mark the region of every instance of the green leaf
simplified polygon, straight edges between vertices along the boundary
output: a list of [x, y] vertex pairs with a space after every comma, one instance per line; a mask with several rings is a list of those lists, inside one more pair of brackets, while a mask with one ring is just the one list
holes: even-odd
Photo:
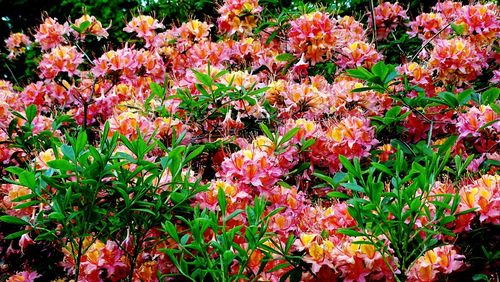
[[202, 153], [205, 147], [204, 145], [201, 145], [199, 146], [191, 152], [187, 156], [185, 161], [186, 163], [190, 161]]
[[387, 117], [394, 118], [398, 116], [401, 111], [401, 107], [397, 106], [396, 106], [392, 108], [386, 112], [385, 117]]
[[86, 145], [88, 141], [87, 133], [84, 131], [80, 131], [77, 137], [77, 139], [75, 145], [75, 153], [78, 155], [82, 152]]
[[285, 143], [291, 139], [297, 134], [300, 129], [301, 128], [296, 127], [290, 130], [279, 140], [279, 144], [277, 145], [281, 145]]
[[341, 163], [351, 175], [356, 176], [357, 176], [357, 172], [356, 170], [349, 160], [345, 157], [341, 155], [339, 155], [339, 160]]
[[365, 192], [364, 188], [355, 183], [344, 183], [340, 185], [344, 187], [346, 187], [345, 188], [356, 192], [363, 193]]
[[348, 199], [351, 197], [346, 194], [341, 192], [335, 191], [327, 193], [327, 197], [329, 198], [344, 199]]
[[346, 228], [342, 228], [335, 231], [338, 233], [343, 234], [345, 235], [354, 237], [365, 236], [365, 234], [354, 230], [352, 229]]
[[19, 167], [12, 166], [5, 169], [5, 170], [10, 173], [17, 175], [19, 175], [25, 171], [25, 170]]
[[34, 119], [35, 118], [37, 113], [37, 109], [35, 105], [33, 104], [27, 107], [25, 113], [26, 111], [26, 118], [28, 123], [31, 123]]
[[314, 138], [310, 138], [312, 139], [308, 139], [300, 143], [302, 143], [301, 149], [300, 147], [301, 151], [305, 151], [306, 150], [313, 145], [316, 141], [316, 139]]
[[374, 65], [373, 66], [370, 71], [381, 79], [381, 81], [384, 81], [389, 71], [389, 69], [386, 64], [382, 61], [380, 61]]
[[4, 216], [0, 216], [0, 221], [11, 224], [20, 225], [27, 225], [30, 223], [26, 221], [16, 217], [8, 215], [2, 215]]
[[76, 158], [75, 153], [72, 147], [64, 144], [64, 145], [61, 146], [61, 151], [65, 157], [69, 159], [73, 162], [76, 162]]
[[223, 219], [226, 221], [228, 221], [232, 219], [237, 216], [243, 212], [245, 211], [239, 209], [237, 210], [236, 210], [226, 217]]
[[358, 67], [357, 69], [346, 70], [346, 71], [350, 77], [361, 79], [364, 80], [370, 80], [372, 77], [373, 79], [373, 74], [371, 73], [366, 69], [362, 67]]
[[53, 160], [48, 162], [47, 165], [52, 168], [57, 169], [63, 172], [70, 170], [72, 170], [73, 166], [69, 163], [69, 161], [62, 159], [58, 159], [60, 160]]
[[19, 183], [23, 186], [27, 187], [33, 190], [34, 189], [36, 188], [36, 178], [34, 173], [33, 172], [25, 171], [20, 174], [19, 175]]
[[455, 135], [451, 135], [451, 136], [447, 138], [445, 142], [442, 143], [439, 147], [438, 153], [439, 155], [443, 155], [449, 150], [453, 147], [455, 143], [458, 138], [459, 137]]
[[175, 242], [179, 242], [179, 240], [178, 233], [177, 233], [175, 225], [171, 222], [170, 221], [166, 221], [162, 226], [163, 228]]
[[475, 281], [490, 281], [490, 277], [487, 275], [483, 273], [480, 273], [473, 275], [472, 280]]
[[155, 96], [162, 97], [164, 94], [164, 88], [157, 83], [151, 81], [150, 86], [153, 95], [154, 94]]
[[226, 197], [223, 189], [221, 188], [219, 188], [218, 191], [218, 202], [221, 209], [222, 214], [225, 214], [226, 210], [227, 203], [226, 201]]
[[211, 77], [207, 74], [203, 73], [193, 70], [193, 72], [196, 78], [199, 82], [205, 86], [209, 86], [208, 87], [212, 86], [213, 82]]
[[267, 273], [271, 273], [281, 269], [287, 268], [288, 267], [292, 265], [288, 262], [283, 262], [285, 263], [281, 263], [277, 265], [271, 269], [267, 271]]
[[274, 136], [273, 135], [269, 129], [264, 123], [260, 123], [259, 125], [264, 134], [272, 141], [274, 140]]
[[58, 212], [53, 212], [48, 215], [48, 217], [49, 219], [54, 220], [59, 222], [63, 222], [64, 220], [64, 215], [62, 213]]
[[33, 200], [35, 201], [31, 201], [17, 205], [12, 208], [15, 209], [21, 209], [29, 207], [36, 205], [37, 205], [41, 202], [37, 200]]
[[89, 26], [90, 28], [91, 23], [88, 21], [84, 21], [78, 26], [77, 26], [73, 24], [70, 27], [74, 30], [78, 32], [80, 34], [84, 32]]
[[452, 108], [456, 108], [459, 106], [459, 102], [457, 98], [453, 93], [449, 92], [442, 92], [438, 94], [438, 97], [442, 98], [445, 102], [445, 104]]
[[459, 105], [463, 105], [470, 101], [472, 98], [472, 94], [474, 93], [472, 89], [468, 89], [464, 91], [463, 91], [457, 95], [457, 98], [459, 102]]
[[495, 119], [497, 120], [493, 120], [485, 124], [479, 128], [479, 130], [483, 130], [483, 129], [492, 125], [498, 122], [500, 122], [500, 119]]
[[373, 162], [372, 161], [371, 166], [385, 173], [390, 176], [394, 176], [393, 175], [392, 171], [388, 169], [385, 165], [379, 163], [375, 163]]
[[3, 239], [9, 240], [18, 238], [25, 234], [29, 232], [29, 230], [22, 230], [15, 232], [8, 235]]
[[496, 87], [493, 87], [482, 93], [481, 97], [481, 101], [483, 105], [495, 104], [496, 102], [499, 98], [500, 93], [500, 89]]
[[458, 35], [462, 35], [464, 33], [465, 29], [465, 25], [463, 24], [458, 24], [458, 25], [452, 22], [451, 25], [450, 25], [454, 32]]
[[295, 58], [296, 57], [289, 53], [284, 53], [280, 54], [275, 57], [276, 61], [282, 62], [286, 62], [293, 61]]

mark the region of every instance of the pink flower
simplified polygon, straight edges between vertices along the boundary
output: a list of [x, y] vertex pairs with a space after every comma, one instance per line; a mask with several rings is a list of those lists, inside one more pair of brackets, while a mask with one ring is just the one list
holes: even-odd
[[47, 17], [44, 21], [39, 27], [35, 35], [35, 41], [41, 45], [42, 50], [45, 50], [53, 48], [62, 43], [65, 42], [64, 36], [68, 34], [70, 30], [68, 23], [64, 23], [64, 25], [59, 24], [56, 18]]
[[98, 39], [99, 41], [102, 37], [107, 38], [109, 34], [108, 35], [107, 29], [103, 28], [101, 22], [97, 20], [94, 16], [90, 16], [86, 14], [85, 14], [76, 20], [74, 24], [79, 27], [83, 22], [89, 22], [90, 26], [83, 30], [81, 34], [80, 35], [82, 39], [85, 37], [85, 33], [89, 33], [95, 35]]
[[[377, 35], [377, 39], [386, 39], [390, 32], [394, 31], [398, 25], [403, 23], [404, 20], [408, 19], [406, 12], [397, 2], [393, 4], [389, 2], [384, 2], [377, 6], [374, 10]], [[372, 29], [372, 21], [371, 19], [367, 21], [369, 25]]]
[[319, 62], [322, 62], [331, 58], [333, 49], [335, 47], [336, 41], [334, 30], [335, 22], [330, 18], [328, 14], [319, 12], [314, 12], [302, 16], [290, 23], [291, 27], [289, 33], [288, 33], [290, 48], [293, 53], [297, 55], [303, 55], [305, 60], [311, 61], [312, 66]]
[[22, 33], [14, 33], [9, 36], [9, 38], [5, 40], [6, 46], [6, 47], [10, 52], [8, 56], [9, 59], [13, 59], [19, 55], [25, 52], [27, 46], [31, 44], [31, 41], [30, 41], [28, 36]]
[[24, 272], [19, 272], [9, 278], [6, 282], [34, 282], [36, 278], [40, 277], [40, 276], [37, 272], [33, 271], [22, 271]]
[[132, 18], [132, 20], [126, 24], [126, 26], [123, 30], [126, 32], [130, 33], [134, 32], [137, 33], [137, 37], [142, 38], [146, 41], [145, 47], [148, 48], [154, 41], [156, 34], [155, 30], [157, 29], [164, 28], [164, 25], [157, 20], [150, 16], [143, 15], [139, 15], [139, 16]]
[[429, 70], [436, 71], [437, 73], [437, 78], [446, 83], [454, 83], [461, 84], [475, 79], [482, 71], [482, 69], [488, 66], [486, 62], [485, 55], [482, 51], [478, 49], [469, 41], [462, 38], [454, 38], [447, 40], [436, 40], [434, 48], [431, 53], [428, 65]]
[[70, 76], [79, 75], [78, 67], [83, 61], [83, 54], [79, 53], [76, 49], [76, 47], [64, 46], [60, 45], [52, 49], [50, 53], [44, 54], [42, 60], [39, 65], [42, 77], [46, 79], [53, 79], [61, 72], [66, 72]]
[[407, 33], [414, 37], [417, 36], [423, 40], [429, 40], [440, 31], [439, 38], [445, 38], [451, 33], [452, 29], [450, 27], [444, 28], [448, 23], [447, 19], [441, 14], [437, 13], [423, 13], [415, 18], [417, 19], [409, 23], [411, 30]]
[[257, 26], [257, 18], [262, 9], [262, 7], [258, 5], [258, 0], [225, 0], [223, 5], [218, 10], [220, 16], [217, 20], [219, 31], [223, 33], [227, 33], [229, 37], [234, 34], [251, 34], [252, 29]]
[[340, 51], [341, 54], [337, 55], [337, 64], [342, 68], [355, 68], [361, 66], [366, 68], [370, 68], [377, 62], [382, 59], [381, 54], [376, 50], [374, 45], [366, 43], [362, 41], [355, 41], [342, 48]]
[[484, 5], [480, 4], [472, 5], [467, 5], [462, 8], [456, 20], [456, 25], [463, 25], [465, 29], [464, 35], [469, 37], [472, 42], [484, 45], [489, 45], [500, 36], [500, 24], [498, 18], [498, 8], [492, 2], [491, 5]]
[[479, 215], [480, 222], [499, 224], [500, 222], [500, 176], [496, 175], [483, 175], [482, 177], [471, 184], [464, 187], [460, 190], [461, 201], [460, 210], [465, 210], [475, 208]]
[[422, 256], [417, 259], [413, 265], [407, 272], [408, 281], [436, 281], [437, 277], [437, 274], [441, 273], [448, 274], [460, 269], [463, 265], [462, 261], [465, 257], [458, 254], [452, 245], [444, 245], [446, 246], [437, 247], [428, 251]]

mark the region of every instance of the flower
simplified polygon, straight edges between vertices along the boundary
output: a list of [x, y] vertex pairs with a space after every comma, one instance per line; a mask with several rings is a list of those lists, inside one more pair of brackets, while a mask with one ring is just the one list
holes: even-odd
[[446, 27], [448, 23], [447, 19], [443, 15], [439, 13], [422, 13], [413, 21], [409, 23], [411, 30], [412, 31], [408, 31], [408, 34], [414, 37], [417, 36], [423, 40], [429, 40], [440, 31], [439, 38], [446, 38], [451, 32], [451, 27]]
[[87, 32], [96, 36], [99, 41], [102, 37], [107, 38], [109, 35], [107, 29], [103, 28], [101, 22], [97, 20], [94, 16], [90, 16], [86, 14], [84, 14], [79, 18], [75, 21], [74, 25], [80, 27], [82, 23], [87, 22], [91, 24], [83, 30], [80, 34], [82, 40], [85, 36], [86, 31]]
[[10, 277], [5, 281], [7, 282], [34, 282], [36, 278], [40, 277], [40, 276], [37, 272], [33, 271], [21, 271], [23, 272], [18, 272], [14, 275]]
[[334, 21], [330, 18], [328, 14], [320, 12], [314, 12], [302, 16], [290, 23], [291, 27], [288, 35], [291, 52], [299, 56], [303, 56], [304, 59], [310, 61], [313, 66], [318, 62], [322, 62], [331, 58], [333, 49], [336, 43], [336, 39], [334, 33]]
[[257, 26], [256, 22], [258, 14], [262, 11], [262, 7], [258, 5], [258, 0], [225, 0], [223, 5], [218, 10], [220, 16], [217, 20], [219, 31], [223, 33], [227, 33], [228, 37], [234, 34], [245, 34], [243, 35], [251, 34], [252, 29]]
[[471, 41], [482, 45], [486, 45], [490, 44], [500, 36], [500, 24], [498, 18], [498, 12], [497, 7], [492, 4], [488, 5], [477, 4], [475, 5], [465, 5], [460, 11], [456, 19], [456, 24], [464, 26], [464, 36], [468, 36]]
[[437, 78], [441, 80], [445, 83], [454, 83], [461, 84], [475, 79], [487, 65], [484, 53], [476, 48], [471, 42], [465, 39], [456, 37], [448, 40], [436, 40], [434, 48], [430, 55], [428, 66], [429, 70], [436, 71], [437, 73]]
[[155, 30], [157, 29], [164, 28], [164, 25], [157, 20], [150, 16], [143, 15], [139, 15], [139, 16], [131, 18], [133, 19], [127, 23], [125, 28], [123, 28], [124, 31], [130, 33], [134, 32], [137, 33], [137, 37], [142, 38], [146, 41], [146, 48], [150, 47], [154, 41], [156, 34]]
[[[397, 3], [383, 2], [374, 8], [376, 30], [377, 32], [377, 40], [386, 39], [390, 32], [394, 31], [398, 25], [408, 18], [404, 9]], [[368, 20], [369, 27], [373, 28], [373, 22], [370, 20]]]
[[79, 53], [74, 46], [65, 46], [59, 45], [51, 50], [51, 52], [43, 55], [42, 60], [39, 65], [42, 77], [46, 79], [52, 79], [56, 77], [60, 72], [66, 72], [70, 76], [79, 75], [78, 67], [83, 61], [83, 54]]
[[64, 36], [68, 34], [70, 30], [68, 23], [60, 24], [58, 23], [56, 18], [47, 17], [44, 21], [39, 27], [34, 37], [36, 42], [40, 44], [42, 50], [47, 50], [55, 47], [60, 44], [65, 42]]
[[452, 245], [443, 245], [445, 246], [437, 247], [428, 251], [416, 260], [412, 266], [407, 272], [408, 281], [436, 281], [437, 275], [439, 273], [443, 273], [448, 274], [460, 269], [463, 264], [462, 260], [466, 257], [458, 254]]
[[377, 62], [383, 58], [377, 51], [374, 45], [361, 41], [354, 41], [341, 49], [340, 54], [337, 55], [337, 63], [340, 68], [355, 68], [361, 66], [366, 68], [370, 68]]
[[462, 188], [459, 193], [461, 198], [460, 210], [467, 210], [473, 208], [475, 208], [479, 215], [480, 222], [499, 224], [500, 222], [500, 175], [483, 175], [482, 177], [475, 181], [473, 183]]
[[8, 56], [9, 59], [13, 59], [19, 55], [25, 52], [27, 46], [31, 44], [31, 42], [28, 36], [22, 33], [14, 33], [9, 36], [9, 38], [5, 40], [6, 46], [6, 47], [9, 51], [10, 52]]

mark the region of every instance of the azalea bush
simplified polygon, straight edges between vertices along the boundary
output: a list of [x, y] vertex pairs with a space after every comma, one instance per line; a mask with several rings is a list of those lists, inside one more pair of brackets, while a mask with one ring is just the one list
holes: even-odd
[[328, 6], [251, 0], [227, 0], [217, 7], [217, 16], [191, 20], [169, 26], [148, 13], [130, 15], [123, 30], [130, 37], [117, 48], [109, 26], [86, 12], [79, 19], [65, 21], [44, 15], [33, 34], [13, 33], [5, 41], [11, 63], [35, 56], [37, 81], [21, 79], [0, 80], [0, 254], [1, 278], [10, 281], [332, 281], [433, 281], [458, 279], [492, 281], [498, 278], [498, 226], [500, 222], [500, 165], [499, 40], [499, 7], [492, 3], [439, 2], [430, 11], [411, 16], [404, 4], [385, 2], [350, 17], [336, 3]]

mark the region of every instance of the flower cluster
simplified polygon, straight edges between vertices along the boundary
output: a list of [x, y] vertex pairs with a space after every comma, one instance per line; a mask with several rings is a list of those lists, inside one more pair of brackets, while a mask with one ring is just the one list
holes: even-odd
[[239, 34], [251, 34], [252, 29], [257, 26], [256, 21], [258, 16], [262, 9], [257, 0], [225, 0], [223, 5], [218, 10], [221, 16], [217, 19], [219, 31], [228, 35]]
[[452, 245], [447, 245], [438, 247], [428, 251], [417, 260], [411, 269], [407, 272], [408, 281], [435, 281], [439, 273], [447, 274], [460, 269], [463, 265], [462, 259], [465, 257], [458, 254]]
[[461, 205], [462, 210], [471, 209], [476, 209], [479, 214], [479, 218], [480, 222], [489, 222], [495, 224], [500, 224], [500, 176], [496, 175], [483, 175], [481, 178], [476, 180], [471, 184], [460, 189]]
[[[90, 237], [84, 240], [83, 244], [87, 251], [82, 258], [80, 265], [80, 279], [87, 282], [100, 281], [104, 278], [109, 281], [120, 281], [127, 276], [128, 262], [124, 255], [125, 253], [114, 241], [107, 241], [106, 244], [99, 240], [93, 241]], [[72, 252], [76, 247], [68, 246], [63, 249], [65, 256], [63, 263], [70, 272], [74, 272], [75, 263]]]
[[473, 80], [481, 73], [481, 70], [487, 66], [484, 53], [479, 50], [471, 43], [468, 40], [460, 38], [455, 38], [447, 40], [437, 40], [433, 50], [430, 55], [429, 65], [429, 69], [437, 72], [437, 77], [447, 83], [454, 83], [465, 82]]
[[56, 77], [60, 72], [66, 72], [69, 76], [78, 75], [78, 67], [83, 61], [83, 55], [77, 51], [76, 47], [65, 46], [59, 45], [51, 50], [50, 53], [44, 54], [39, 66], [41, 73], [42, 77], [46, 79], [52, 79]]
[[467, 112], [459, 113], [457, 120], [457, 129], [460, 138], [467, 139], [474, 139], [473, 145], [476, 150], [481, 153], [492, 152], [497, 148], [500, 140], [493, 133], [500, 131], [500, 122], [498, 122], [499, 115], [490, 108], [492, 107], [483, 105], [478, 108], [474, 107], [470, 108]]
[[6, 46], [6, 47], [9, 51], [10, 52], [8, 56], [9, 59], [13, 59], [17, 57], [19, 55], [25, 52], [27, 46], [31, 44], [31, 42], [28, 36], [22, 33], [14, 33], [9, 36], [9, 38], [5, 40]]
[[97, 20], [94, 16], [90, 16], [86, 14], [84, 14], [79, 18], [75, 20], [74, 25], [80, 27], [83, 23], [88, 22], [89, 24], [90, 25], [80, 32], [80, 36], [84, 39], [85, 33], [89, 33], [96, 36], [99, 39], [103, 38], [107, 38], [109, 35], [106, 29], [103, 27], [101, 22]]
[[156, 19], [150, 16], [142, 15], [136, 16], [138, 17], [133, 17], [131, 21], [127, 23], [126, 27], [122, 30], [129, 33], [135, 32], [137, 35], [137, 37], [144, 39], [146, 42], [145, 48], [149, 47], [153, 42], [157, 33], [154, 31], [157, 29], [164, 28], [164, 25], [162, 24]]
[[[406, 12], [402, 6], [397, 3], [383, 2], [383, 3], [374, 8], [376, 30], [377, 32], [377, 39], [386, 39], [391, 32], [395, 30], [397, 26], [401, 24], [408, 19]], [[374, 21], [368, 21], [368, 26], [372, 27]]]
[[305, 59], [310, 60], [313, 65], [328, 59], [332, 57], [332, 50], [336, 44], [336, 40], [334, 30], [335, 23], [327, 14], [319, 12], [314, 12], [303, 16], [291, 22], [291, 28], [289, 32], [290, 42], [289, 42], [292, 52], [299, 54], [305, 54]]
[[58, 23], [57, 19], [53, 18], [47, 17], [44, 21], [39, 27], [35, 35], [35, 42], [39, 43], [42, 49], [43, 50], [47, 50], [53, 48], [66, 41], [64, 36], [68, 35], [70, 31], [69, 24], [67, 23], [62, 24]]

